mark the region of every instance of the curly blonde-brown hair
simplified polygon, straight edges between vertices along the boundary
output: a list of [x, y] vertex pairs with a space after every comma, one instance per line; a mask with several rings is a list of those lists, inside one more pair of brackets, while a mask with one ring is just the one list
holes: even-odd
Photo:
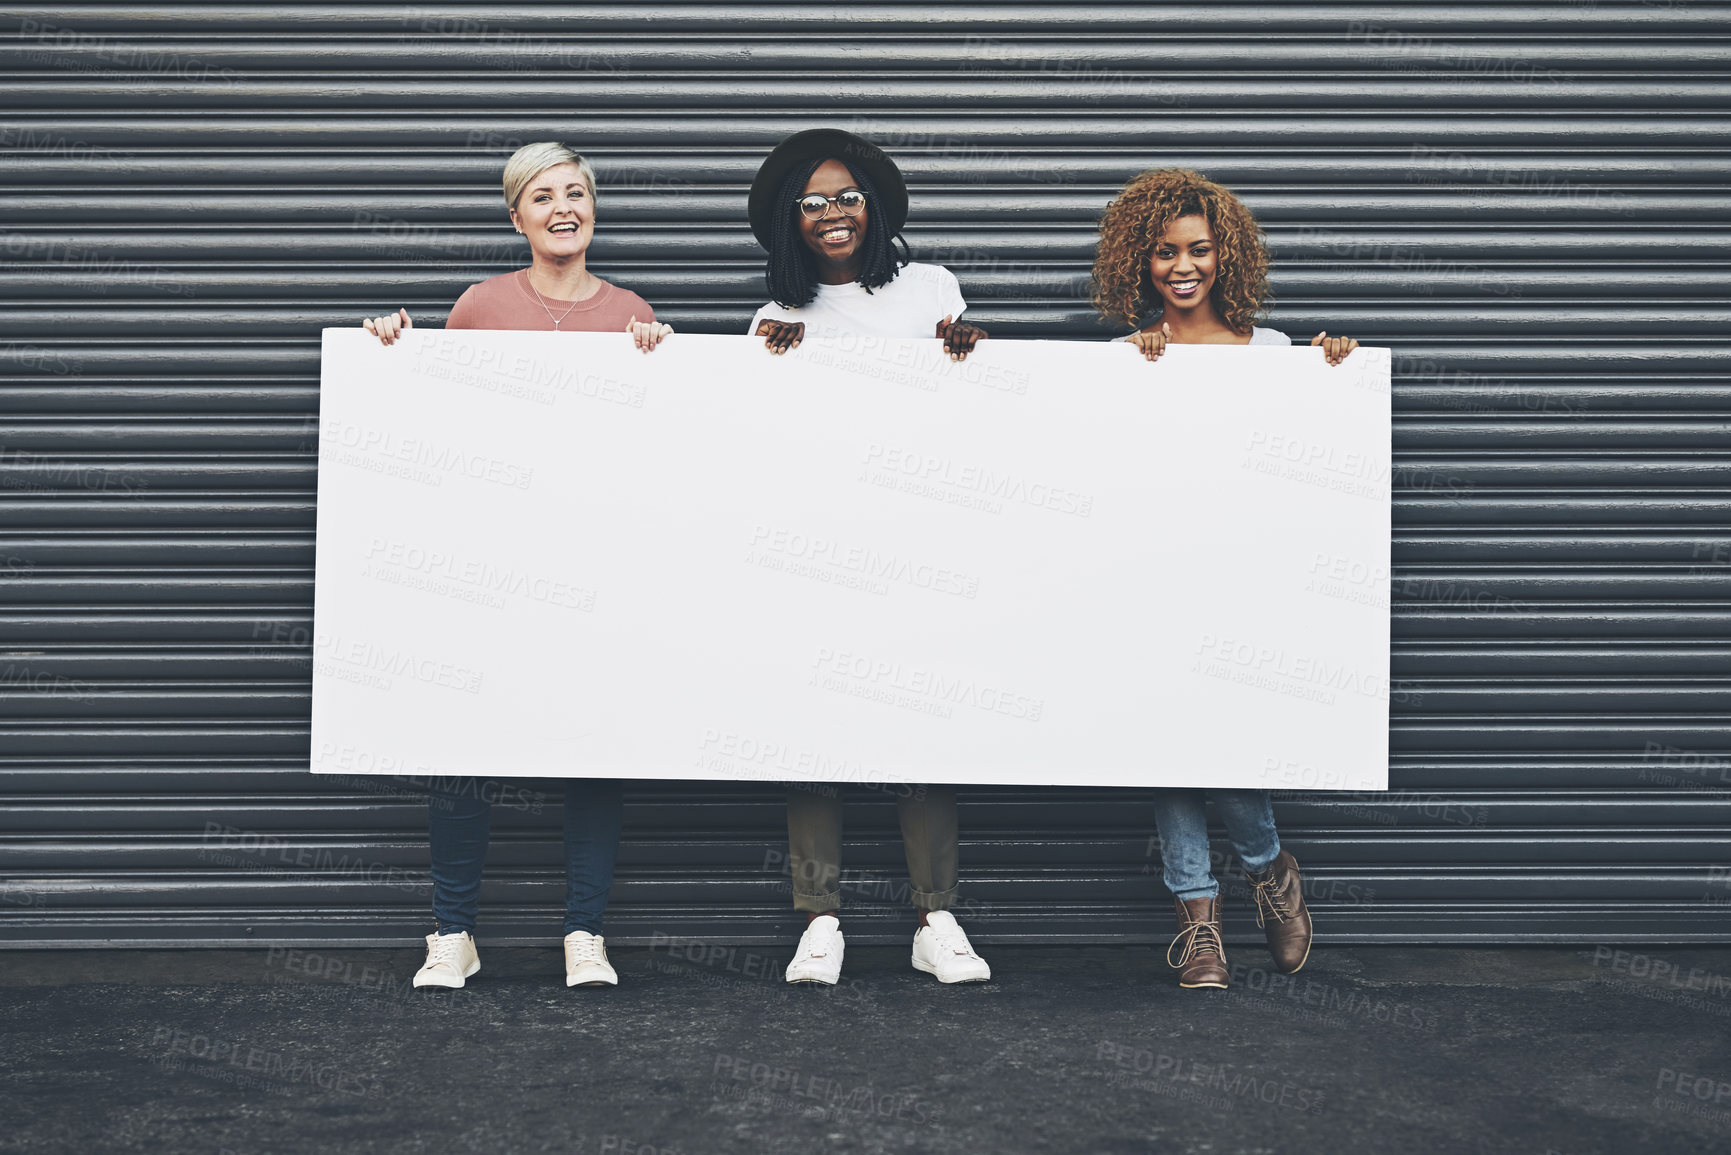
[[1150, 260], [1157, 241], [1172, 222], [1183, 215], [1204, 215], [1218, 244], [1218, 266], [1210, 298], [1218, 314], [1235, 332], [1247, 332], [1266, 313], [1268, 257], [1262, 234], [1251, 212], [1231, 191], [1191, 170], [1171, 168], [1144, 172], [1132, 180], [1104, 212], [1100, 224], [1099, 246], [1092, 272], [1092, 302], [1106, 320], [1140, 327], [1159, 318], [1165, 303], [1152, 283]]

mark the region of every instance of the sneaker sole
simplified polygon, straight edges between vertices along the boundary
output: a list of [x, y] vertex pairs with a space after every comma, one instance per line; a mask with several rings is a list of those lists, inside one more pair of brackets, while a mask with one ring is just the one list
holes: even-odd
[[1180, 987], [1186, 989], [1218, 989], [1222, 990], [1229, 989], [1227, 984], [1223, 983], [1184, 983], [1180, 982]]
[[412, 981], [412, 986], [417, 989], [431, 988], [448, 989], [462, 989], [467, 979], [478, 973], [481, 965], [477, 962], [469, 969], [456, 982], [448, 982], [431, 979], [423, 981], [418, 974]]
[[567, 978], [567, 988], [578, 987], [590, 988], [599, 987], [612, 987], [617, 985], [617, 980], [591, 980], [579, 982], [573, 982]]
[[989, 972], [985, 975], [981, 976], [946, 979], [939, 975], [935, 967], [913, 960], [912, 965], [914, 969], [934, 976], [942, 983], [949, 985], [965, 983], [990, 981], [991, 976]]
[[810, 977], [789, 977], [785, 980], [790, 984], [836, 985], [839, 980], [839, 975], [834, 978]]

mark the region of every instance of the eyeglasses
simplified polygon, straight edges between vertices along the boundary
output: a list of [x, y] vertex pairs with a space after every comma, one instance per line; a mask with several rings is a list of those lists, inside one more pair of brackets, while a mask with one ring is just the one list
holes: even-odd
[[847, 216], [857, 216], [865, 206], [868, 194], [860, 190], [850, 189], [831, 197], [813, 193], [802, 197], [796, 202], [806, 219], [819, 220], [826, 214], [829, 205], [833, 203]]

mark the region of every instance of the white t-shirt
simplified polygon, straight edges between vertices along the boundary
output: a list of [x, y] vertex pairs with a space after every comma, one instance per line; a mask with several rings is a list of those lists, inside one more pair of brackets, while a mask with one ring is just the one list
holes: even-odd
[[[1283, 332], [1278, 330], [1253, 326], [1249, 345], [1288, 345], [1292, 344], [1291, 338]], [[1127, 341], [1136, 335], [1131, 334], [1121, 339]]]
[[869, 292], [857, 283], [818, 285], [816, 298], [806, 307], [788, 309], [772, 301], [758, 310], [751, 321], [746, 334], [754, 335], [763, 318], [805, 323], [807, 338], [831, 337], [847, 334], [879, 337], [934, 338], [937, 324], [947, 317], [958, 321], [967, 306], [955, 275], [942, 266], [914, 262], [902, 267], [893, 281]]

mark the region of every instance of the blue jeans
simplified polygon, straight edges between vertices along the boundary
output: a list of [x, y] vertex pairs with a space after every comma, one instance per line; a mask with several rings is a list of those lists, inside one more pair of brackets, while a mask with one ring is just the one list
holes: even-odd
[[[490, 838], [490, 816], [495, 800], [505, 805], [527, 805], [542, 795], [511, 780], [452, 778], [437, 780], [429, 796], [429, 834], [434, 911], [439, 935], [472, 932], [476, 924], [483, 865]], [[570, 779], [565, 783], [564, 844], [566, 868], [566, 909], [563, 934], [579, 930], [599, 935], [614, 873], [623, 815], [622, 783], [611, 779]]]
[[1274, 821], [1270, 795], [1266, 790], [1175, 788], [1154, 790], [1155, 817], [1160, 835], [1164, 884], [1178, 899], [1213, 898], [1220, 890], [1212, 869], [1204, 797], [1212, 800], [1247, 871], [1263, 870], [1277, 859], [1281, 849]]

